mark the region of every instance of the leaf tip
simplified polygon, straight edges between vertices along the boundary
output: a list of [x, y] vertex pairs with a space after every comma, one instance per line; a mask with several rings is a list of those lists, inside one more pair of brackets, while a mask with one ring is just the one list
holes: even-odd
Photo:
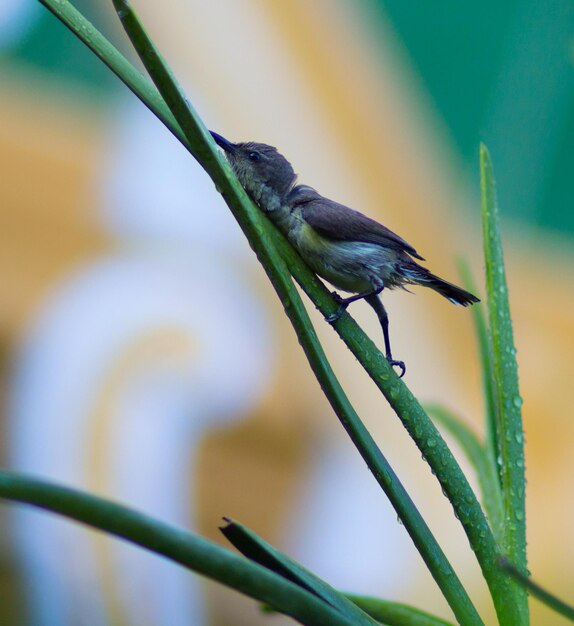
[[485, 143], [480, 142], [479, 151], [480, 162], [482, 167], [486, 167], [491, 168], [492, 163], [490, 153]]
[[233, 519], [227, 516], [223, 516], [222, 519], [223, 523], [220, 527], [219, 525], [219, 530], [223, 532], [225, 535], [225, 533], [230, 527], [234, 526], [235, 523]]

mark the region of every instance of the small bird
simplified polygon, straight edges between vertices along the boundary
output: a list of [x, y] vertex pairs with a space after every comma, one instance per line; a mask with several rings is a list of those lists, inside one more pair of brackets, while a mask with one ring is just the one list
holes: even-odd
[[289, 161], [272, 146], [254, 142], [232, 143], [217, 133], [210, 131], [215, 141], [223, 150], [240, 183], [252, 199], [282, 232], [314, 272], [337, 288], [356, 295], [345, 298], [333, 293], [340, 306], [336, 313], [326, 319], [332, 324], [338, 319], [349, 304], [363, 298], [374, 308], [382, 326], [387, 361], [401, 370], [400, 377], [404, 375], [406, 367], [403, 361], [393, 359], [390, 345], [388, 314], [378, 295], [385, 289], [403, 288], [407, 285], [419, 285], [431, 288], [455, 304], [465, 306], [472, 305], [480, 300], [473, 294], [438, 277], [413, 259], [424, 260], [409, 243], [381, 224], [357, 211], [322, 196], [312, 187], [297, 184], [297, 177]]

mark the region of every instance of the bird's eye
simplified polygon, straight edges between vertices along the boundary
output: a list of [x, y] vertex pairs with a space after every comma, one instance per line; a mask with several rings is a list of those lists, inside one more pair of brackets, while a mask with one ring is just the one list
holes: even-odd
[[251, 152], [249, 152], [248, 155], [249, 160], [253, 161], [257, 161], [260, 160], [261, 156], [259, 152], [253, 151]]

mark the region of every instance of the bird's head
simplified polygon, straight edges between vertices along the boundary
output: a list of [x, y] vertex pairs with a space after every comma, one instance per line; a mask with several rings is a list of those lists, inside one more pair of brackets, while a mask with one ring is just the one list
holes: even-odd
[[296, 180], [296, 176], [291, 165], [284, 156], [279, 153], [275, 147], [266, 144], [253, 142], [237, 143], [230, 142], [217, 133], [210, 131], [217, 144], [223, 149], [232, 168], [243, 187], [261, 208], [268, 211], [274, 210], [276, 203], [282, 199], [292, 187]]

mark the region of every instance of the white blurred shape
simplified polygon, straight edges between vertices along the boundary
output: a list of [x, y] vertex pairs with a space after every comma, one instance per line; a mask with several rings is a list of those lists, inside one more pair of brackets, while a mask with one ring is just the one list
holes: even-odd
[[[110, 496], [172, 523], [190, 527], [195, 449], [206, 430], [240, 418], [257, 402], [272, 375], [274, 351], [269, 325], [244, 273], [245, 264], [255, 259], [205, 173], [137, 101], [117, 108], [117, 125], [110, 137], [111, 161], [104, 160], [102, 177], [97, 183], [103, 198], [102, 212], [108, 225], [124, 244], [123, 250], [84, 267], [52, 293], [24, 341], [15, 374], [11, 404], [11, 464], [15, 469]], [[18, 511], [16, 530], [28, 584], [31, 622], [35, 626], [119, 623], [142, 626], [203, 624], [203, 608], [195, 576], [171, 563], [125, 543], [99, 539], [73, 524], [33, 511]]]
[[312, 571], [323, 577], [336, 588], [365, 595], [393, 597], [408, 585], [417, 565], [409, 556], [409, 539], [404, 529], [397, 520], [397, 516], [364, 463], [348, 441], [343, 442], [333, 437], [326, 437], [314, 454], [312, 472], [293, 510], [298, 513], [290, 519], [289, 552]]
[[[118, 254], [81, 271], [55, 292], [23, 348], [13, 383], [11, 452], [13, 468], [90, 490], [95, 485], [111, 496], [169, 522], [189, 526], [190, 492], [189, 468], [193, 468], [193, 450], [205, 429], [239, 418], [258, 398], [270, 376], [271, 344], [266, 323], [240, 278], [201, 257], [173, 255], [156, 257]], [[71, 615], [90, 615], [90, 625], [104, 617], [101, 556], [85, 531], [33, 511], [19, 511], [17, 529], [36, 592], [35, 624], [76, 624]], [[132, 624], [178, 624], [201, 623], [201, 611], [190, 573], [131, 546], [114, 543], [112, 557], [122, 574], [111, 584], [132, 590], [123, 608]], [[97, 442], [99, 432], [107, 440]], [[93, 458], [104, 452], [105, 458]]]
[[168, 240], [172, 246], [179, 242], [190, 248], [203, 247], [209, 257], [223, 255], [227, 258], [253, 259], [253, 255], [231, 213], [209, 177], [193, 158], [159, 121], [141, 103], [119, 103], [115, 120], [116, 132], [111, 134], [111, 158], [106, 158], [104, 165], [105, 184], [102, 188], [103, 199], [101, 209], [106, 226], [119, 237], [126, 240]]

